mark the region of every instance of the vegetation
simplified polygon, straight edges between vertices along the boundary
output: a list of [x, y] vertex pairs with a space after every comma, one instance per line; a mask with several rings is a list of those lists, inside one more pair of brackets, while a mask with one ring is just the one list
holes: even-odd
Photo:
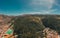
[[[40, 38], [43, 38], [44, 37], [43, 30], [46, 28], [47, 28], [47, 27], [56, 31], [60, 34], [60, 19], [56, 18], [56, 17], [58, 17], [58, 16], [54, 16], [54, 15], [46, 15], [46, 16], [43, 16], [41, 15], [41, 16], [38, 15], [38, 16], [36, 15], [35, 17], [33, 14], [32, 16], [18, 16], [17, 19], [14, 21], [14, 33], [19, 36], [17, 38], [39, 38], [40, 37]], [[60, 16], [59, 16], [60, 17]]]
[[[48, 34], [47, 30], [50, 31], [49, 33], [53, 31], [53, 34], [54, 32], [57, 32], [58, 34], [60, 34], [60, 15], [22, 15], [22, 16], [5, 16], [5, 15], [2, 15], [0, 18], [1, 18], [0, 20], [2, 20], [0, 21], [0, 26], [1, 28], [0, 29], [1, 31], [5, 32], [4, 29], [6, 29], [6, 27], [5, 26], [7, 25], [8, 27], [7, 28], [14, 28], [12, 30], [9, 29], [6, 31], [7, 34], [9, 34], [12, 33], [14, 31], [14, 36], [15, 34], [19, 36], [17, 38], [42, 38], [46, 36], [46, 33]], [[2, 27], [5, 27], [5, 28], [3, 29]], [[47, 29], [49, 28], [50, 30]], [[10, 37], [10, 35], [8, 35]], [[0, 32], [3, 35], [1, 32]], [[49, 27], [47, 28], [47, 27]], [[12, 30], [14, 30], [12, 31]], [[51, 30], [53, 30], [51, 31]], [[8, 25], [9, 25], [9, 26]], [[3, 29], [3, 30], [2, 30]], [[2, 37], [2, 36], [1, 37]]]
[[52, 29], [58, 31], [56, 32], [60, 32], [60, 19], [56, 18], [56, 16], [49, 16], [44, 19], [43, 20], [43, 25], [44, 23], [45, 27], [48, 27]]
[[17, 17], [19, 18], [15, 20], [14, 25], [14, 33], [15, 33], [19, 36], [16, 38], [34, 38], [41, 37], [39, 36], [43, 33], [40, 33], [44, 31], [43, 30], [45, 27], [42, 23], [40, 18], [38, 17], [21, 17], [23, 18]]

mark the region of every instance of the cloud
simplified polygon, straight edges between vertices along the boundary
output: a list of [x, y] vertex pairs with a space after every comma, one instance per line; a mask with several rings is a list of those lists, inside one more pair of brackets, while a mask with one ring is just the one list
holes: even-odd
[[55, 4], [55, 5], [60, 7], [60, 1], [58, 0], [56, 0], [54, 4]]
[[54, 14], [55, 11], [57, 11], [57, 9], [53, 9], [51, 10], [46, 10], [48, 11], [43, 10], [39, 12], [24, 12], [17, 15], [20, 15], [31, 14]]
[[53, 4], [55, 1], [56, 0], [32, 0], [30, 4], [33, 9], [36, 10], [48, 10], [52, 8]]
[[60, 7], [60, 4], [56, 3], [54, 4]]
[[[11, 12], [11, 13], [9, 13], [7, 12], [7, 13], [3, 12], [0, 11], [0, 14], [2, 14], [5, 13], [5, 15], [12, 15], [12, 16], [14, 15], [14, 16], [17, 16], [17, 15], [26, 15], [26, 14], [54, 14], [55, 11], [57, 11], [57, 9], [52, 9], [52, 10], [46, 10], [47, 11], [43, 10], [39, 12], [34, 12], [34, 11], [33, 12], [32, 11], [31, 12], [23, 12], [21, 13], [21, 12], [15, 12], [13, 13]], [[12, 13], [12, 14], [11, 14]], [[15, 14], [14, 14], [15, 13]]]

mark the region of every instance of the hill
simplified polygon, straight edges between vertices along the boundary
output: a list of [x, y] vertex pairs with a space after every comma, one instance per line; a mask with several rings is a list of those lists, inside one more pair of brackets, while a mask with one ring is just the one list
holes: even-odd
[[[14, 35], [18, 35], [18, 37], [16, 38], [42, 38], [46, 37], [50, 34], [52, 34], [49, 32], [52, 32], [53, 35], [52, 36], [55, 34], [60, 35], [60, 15], [29, 15], [15, 16], [10, 16], [4, 15], [0, 15], [0, 31], [2, 30], [2, 32], [6, 32], [4, 31], [7, 29], [13, 24], [13, 27], [12, 28], [14, 29], [14, 33], [13, 31]], [[13, 22], [12, 23], [12, 21], [13, 21]], [[2, 27], [3, 27], [4, 28], [2, 28]], [[47, 32], [47, 30], [48, 30], [48, 31]], [[47, 34], [47, 35], [46, 36], [46, 34]], [[51, 37], [51, 36], [50, 35], [50, 37]], [[0, 32], [0, 33], [1, 33], [1, 32]]]
[[[14, 33], [15, 33], [19, 36], [16, 38], [26, 38], [24, 37], [29, 38], [39, 38], [37, 37], [43, 38], [43, 35], [44, 37], [43, 31], [45, 28], [49, 28], [55, 31], [59, 34], [60, 34], [60, 18], [59, 20], [60, 16], [58, 15], [25, 15], [23, 16], [18, 16], [14, 23]], [[38, 37], [37, 35], [38, 33]], [[45, 33], [45, 32], [44, 31], [44, 33]], [[42, 34], [42, 35], [41, 36], [41, 34]]]

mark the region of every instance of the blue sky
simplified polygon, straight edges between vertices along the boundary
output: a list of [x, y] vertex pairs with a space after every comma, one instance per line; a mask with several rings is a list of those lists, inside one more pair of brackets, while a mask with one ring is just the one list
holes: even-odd
[[0, 14], [12, 15], [16, 15], [29, 14], [60, 14], [60, 0], [0, 0]]

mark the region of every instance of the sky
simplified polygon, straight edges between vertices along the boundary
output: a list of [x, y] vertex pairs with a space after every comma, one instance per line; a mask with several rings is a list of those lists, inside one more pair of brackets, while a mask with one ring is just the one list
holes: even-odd
[[60, 16], [60, 0], [0, 0], [0, 14], [11, 15], [16, 15], [29, 14], [59, 14]]

